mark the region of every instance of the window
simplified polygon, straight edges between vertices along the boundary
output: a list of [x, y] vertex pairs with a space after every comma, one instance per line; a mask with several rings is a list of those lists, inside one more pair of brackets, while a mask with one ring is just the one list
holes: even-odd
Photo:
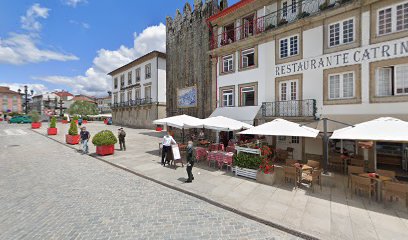
[[118, 102], [118, 98], [117, 94], [114, 94], [113, 97], [114, 103], [117, 103]]
[[131, 71], [129, 72], [128, 73], [128, 85], [132, 85], [132, 71]]
[[294, 13], [298, 12], [297, 11], [297, 0], [292, 0], [291, 8], [291, 12]]
[[132, 90], [129, 90], [127, 93], [127, 100], [130, 101], [132, 100]]
[[150, 100], [151, 98], [151, 86], [146, 86], [145, 89], [145, 98], [146, 100]]
[[377, 30], [378, 35], [384, 35], [399, 31], [408, 30], [408, 2], [404, 2], [406, 3], [399, 4], [378, 10], [377, 25], [378, 25]]
[[285, 18], [287, 17], [288, 10], [287, 12], [288, 9], [288, 5], [287, 2], [283, 2], [282, 7], [282, 17]]
[[278, 136], [277, 138], [279, 142], [286, 142], [286, 136]]
[[151, 64], [147, 64], [145, 67], [145, 78], [147, 79], [151, 77]]
[[221, 44], [224, 45], [232, 43], [235, 41], [235, 27], [233, 22], [232, 24], [226, 25], [224, 28], [224, 30], [222, 42]]
[[137, 99], [141, 99], [141, 89], [140, 88], [136, 88], [135, 93], [135, 97], [136, 101]]
[[354, 91], [355, 87], [354, 72], [348, 72], [346, 73], [345, 73], [329, 75], [329, 99], [340, 99], [351, 98], [355, 97], [355, 95]]
[[291, 139], [291, 143], [294, 144], [299, 144], [300, 142], [300, 138], [297, 136], [292, 136]]
[[248, 50], [242, 51], [242, 68], [246, 68], [250, 67], [255, 66], [255, 51], [254, 49], [250, 49]]
[[250, 16], [243, 18], [243, 24], [244, 36], [242, 37], [246, 38], [253, 35], [254, 29], [254, 15], [250, 15]]
[[136, 82], [140, 81], [140, 76], [141, 68], [138, 68], [135, 70]]
[[5, 113], [8, 109], [8, 96], [7, 95], [3, 95], [3, 101], [2, 102], [3, 106], [3, 110]]
[[114, 89], [117, 89], [118, 85], [118, 79], [116, 78], [114, 78]]
[[255, 106], [255, 87], [251, 86], [249, 87], [243, 87], [240, 89], [241, 95], [241, 106]]
[[223, 57], [223, 73], [233, 72], [233, 55], [231, 55]]
[[125, 83], [125, 76], [123, 73], [120, 77], [120, 83], [121, 85], [120, 86], [121, 88], [124, 87]]
[[125, 100], [125, 96], [124, 92], [121, 92], [120, 95], [120, 101], [122, 104]]
[[230, 90], [223, 90], [222, 93], [222, 106], [225, 107], [230, 107], [234, 106], [234, 100], [233, 100], [234, 98], [233, 89], [228, 89]]
[[299, 44], [298, 39], [298, 35], [294, 35], [296, 36], [293, 36], [286, 38], [280, 40], [280, 58], [285, 58], [299, 54], [298, 53]]
[[396, 65], [398, 66], [381, 67], [376, 69], [376, 95], [379, 96], [408, 95], [408, 65]]
[[354, 42], [354, 20], [353, 18], [340, 22], [335, 23], [329, 25], [329, 47], [332, 47], [340, 45], [349, 43]]

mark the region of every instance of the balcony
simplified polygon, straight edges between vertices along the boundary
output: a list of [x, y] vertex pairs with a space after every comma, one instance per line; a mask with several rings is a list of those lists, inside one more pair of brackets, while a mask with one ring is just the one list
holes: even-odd
[[116, 103], [112, 104], [112, 109], [121, 108], [137, 106], [141, 106], [145, 105], [152, 104], [154, 103], [152, 98], [144, 98], [142, 99], [137, 99], [124, 102]]
[[231, 44], [235, 42], [240, 41], [253, 36], [268, 32], [296, 21], [300, 19], [319, 14], [321, 12], [330, 9], [334, 9], [348, 3], [353, 2], [353, 0], [341, 0], [337, 3], [327, 4], [320, 0], [298, 0], [295, 4], [289, 5], [276, 11], [261, 17], [253, 19], [244, 18], [241, 25], [242, 26], [234, 27], [234, 25], [224, 26], [222, 34], [214, 35], [210, 38], [210, 44], [211, 50]]
[[316, 100], [314, 99], [307, 99], [305, 100], [295, 100], [285, 101], [267, 102], [263, 102], [261, 108], [263, 117], [270, 117], [291, 118], [289, 117], [298, 118], [315, 118], [317, 113]]

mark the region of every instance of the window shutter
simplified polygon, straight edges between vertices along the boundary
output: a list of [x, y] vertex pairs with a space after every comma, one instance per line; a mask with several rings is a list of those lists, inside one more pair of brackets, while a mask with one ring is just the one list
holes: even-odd
[[243, 61], [242, 66], [243, 67], [245, 68], [248, 67], [248, 57], [247, 56], [243, 56], [242, 61]]
[[395, 78], [396, 94], [408, 94], [408, 65], [402, 65], [398, 66], [395, 66]]
[[392, 69], [390, 68], [378, 68], [376, 72], [376, 92], [377, 96], [391, 96], [392, 94], [392, 88], [391, 79]]

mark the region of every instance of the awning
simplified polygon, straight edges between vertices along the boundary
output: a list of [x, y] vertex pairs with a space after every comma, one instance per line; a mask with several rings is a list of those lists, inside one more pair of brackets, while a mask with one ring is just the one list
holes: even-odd
[[221, 116], [237, 120], [252, 125], [255, 118], [259, 111], [261, 107], [262, 106], [246, 106], [244, 107], [220, 107], [215, 110], [210, 116], [210, 117], [214, 117]]
[[160, 125], [164, 125], [174, 127], [181, 129], [185, 128], [183, 129], [193, 128], [192, 126], [198, 125], [202, 123], [202, 119], [201, 119], [186, 115], [180, 115], [176, 116], [160, 119], [153, 121], [153, 124]]
[[361, 140], [374, 141], [387, 141], [404, 142], [408, 142], [408, 122], [403, 121], [399, 119], [388, 117], [383, 117], [377, 119], [361, 123], [334, 131], [331, 139]]
[[233, 131], [252, 128], [253, 126], [249, 124], [229, 118], [221, 116], [216, 116], [218, 117], [210, 117], [206, 119], [203, 119], [201, 124], [195, 125], [191, 125], [187, 124], [189, 128], [190, 127], [199, 128], [203, 128], [220, 131]]
[[240, 134], [258, 135], [273, 136], [292, 136], [307, 137], [316, 138], [319, 133], [319, 130], [304, 126], [297, 123], [292, 122], [282, 119], [276, 119], [266, 123], [249, 129], [239, 133]]

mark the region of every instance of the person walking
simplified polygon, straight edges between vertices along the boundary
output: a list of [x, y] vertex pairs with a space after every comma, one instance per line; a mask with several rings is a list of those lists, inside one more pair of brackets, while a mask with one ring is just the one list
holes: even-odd
[[80, 135], [82, 147], [82, 153], [84, 154], [88, 154], [88, 142], [90, 138], [90, 133], [87, 131], [85, 126], [84, 126], [81, 128]]
[[193, 152], [193, 142], [191, 141], [188, 142], [187, 151], [187, 165], [186, 172], [187, 170], [188, 179], [184, 182], [189, 183], [191, 183], [194, 179], [194, 177], [192, 173], [192, 169], [194, 165]]
[[168, 131], [164, 137], [163, 136], [162, 147], [162, 158], [161, 163], [164, 167], [165, 165], [165, 160], [167, 157], [167, 155], [171, 149], [171, 145], [173, 144], [177, 144], [176, 142], [171, 135], [170, 135]]
[[120, 147], [121, 152], [122, 150], [126, 151], [126, 147], [125, 142], [126, 132], [122, 129], [124, 128], [119, 128], [118, 131], [118, 136]]
[[81, 127], [83, 121], [82, 118], [79, 118], [78, 121], [78, 125]]

